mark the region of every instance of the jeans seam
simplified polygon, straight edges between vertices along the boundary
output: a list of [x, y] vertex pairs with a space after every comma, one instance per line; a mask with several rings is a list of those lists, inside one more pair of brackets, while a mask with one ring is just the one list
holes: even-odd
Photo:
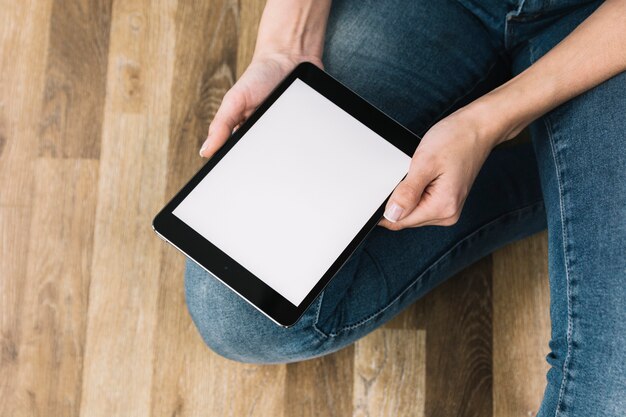
[[322, 303], [324, 296], [324, 291], [319, 295], [319, 300], [317, 304], [317, 311], [315, 316], [315, 320], [312, 327], [323, 339], [327, 339], [329, 336], [320, 329], [319, 329], [318, 325], [321, 311]]
[[[481, 232], [506, 218], [524, 211], [529, 210], [543, 203], [543, 199], [534, 202], [528, 205], [506, 213], [490, 221], [472, 232], [457, 242], [419, 275], [403, 290], [392, 300], [386, 305], [358, 322], [342, 327], [334, 332], [326, 333], [319, 329], [317, 320], [314, 324], [315, 330], [323, 334], [327, 337], [335, 337], [347, 330], [353, 330], [371, 321], [387, 310], [399, 300], [430, 272], [448, 258], [451, 253], [458, 247]], [[318, 311], [318, 320], [319, 318], [319, 309]]]
[[509, 48], [509, 22], [520, 15], [524, 6], [526, 0], [520, 0], [517, 9], [513, 11], [507, 13], [505, 18], [504, 37], [504, 46], [507, 51]]
[[561, 416], [561, 409], [564, 401], [565, 389], [568, 378], [569, 367], [572, 355], [573, 346], [572, 344], [573, 324], [572, 299], [569, 259], [567, 252], [567, 228], [565, 222], [563, 194], [564, 194], [561, 175], [555, 149], [552, 127], [547, 115], [543, 120], [547, 133], [553, 160], [554, 162], [559, 195], [559, 203], [564, 264], [566, 283], [567, 309], [567, 331], [566, 335], [567, 345], [567, 350], [562, 369], [562, 374], [557, 403], [555, 409], [555, 417]]

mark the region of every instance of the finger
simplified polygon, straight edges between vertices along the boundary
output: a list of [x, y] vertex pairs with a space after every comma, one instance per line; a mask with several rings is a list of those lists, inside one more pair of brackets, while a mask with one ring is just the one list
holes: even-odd
[[458, 221], [460, 214], [460, 208], [464, 203], [455, 197], [455, 192], [451, 190], [447, 190], [440, 184], [433, 184], [432, 191], [427, 197], [423, 199], [411, 213], [402, 219], [401, 225], [405, 227], [419, 227], [429, 225], [449, 226], [454, 224]]
[[243, 121], [245, 110], [245, 101], [241, 95], [234, 93], [231, 90], [226, 93], [218, 110], [213, 120], [210, 125], [208, 136], [200, 150], [200, 155], [204, 157], [210, 157], [214, 153], [225, 143], [232, 133], [234, 128]]
[[397, 222], [395, 223], [390, 222], [390, 221], [383, 217], [379, 222], [378, 225], [382, 227], [384, 227], [390, 230], [399, 230], [402, 228], [397, 226], [398, 224]]
[[429, 197], [427, 194], [428, 186], [420, 197], [419, 201], [415, 208], [401, 219], [396, 221], [391, 221], [385, 217], [383, 217], [378, 224], [390, 230], [397, 231], [414, 226], [413, 222], [414, 216], [412, 216], [414, 212], [418, 210], [428, 216], [432, 217], [436, 215], [436, 211], [429, 207]]
[[426, 167], [416, 165], [412, 163], [406, 178], [398, 184], [394, 191], [387, 202], [384, 214], [384, 218], [391, 223], [400, 221], [411, 212], [418, 204], [426, 187], [433, 179], [433, 173], [429, 171]]

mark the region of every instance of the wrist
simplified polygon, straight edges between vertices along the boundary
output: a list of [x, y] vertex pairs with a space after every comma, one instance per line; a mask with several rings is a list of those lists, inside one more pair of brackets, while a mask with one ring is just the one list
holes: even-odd
[[509, 139], [510, 134], [513, 129], [507, 113], [498, 107], [498, 103], [490, 98], [483, 96], [458, 110], [450, 116], [459, 117], [463, 125], [471, 132], [475, 142], [489, 151], [499, 144]]
[[277, 49], [272, 49], [268, 48], [255, 52], [250, 63], [251, 66], [257, 63], [265, 66], [269, 65], [274, 67], [278, 71], [285, 74], [289, 72], [302, 62], [310, 62], [324, 70], [324, 66], [320, 57], [312, 55], [302, 55], [292, 51]]
[[299, 57], [321, 59], [322, 55], [323, 39], [316, 42], [302, 38], [283, 38], [283, 39], [264, 37], [258, 37], [253, 56], [257, 57], [273, 55], [278, 55], [298, 58]]
[[327, 21], [330, 8], [330, 0], [302, 0], [298, 1], [288, 0], [268, 0], [264, 9], [259, 27], [255, 49], [255, 55], [262, 55], [276, 53], [297, 57], [311, 57], [321, 60]]
[[318, 65], [318, 66], [322, 67], [321, 55], [313, 54], [308, 54], [304, 52], [284, 48], [279, 46], [266, 45], [262, 48], [255, 50], [252, 58], [252, 62], [267, 59], [271, 59], [277, 61], [287, 61], [291, 64], [297, 64], [304, 61], [308, 61]]
[[520, 105], [520, 97], [510, 91], [496, 89], [472, 102], [460, 110], [473, 120], [476, 132], [481, 141], [486, 142], [491, 146], [494, 147], [517, 136], [530, 122]]
[[535, 73], [527, 70], [467, 106], [474, 109], [474, 113], [479, 114], [483, 125], [496, 139], [495, 145], [514, 138], [528, 125], [554, 107], [553, 98], [558, 90], [556, 82], [552, 77], [544, 76], [538, 79]]

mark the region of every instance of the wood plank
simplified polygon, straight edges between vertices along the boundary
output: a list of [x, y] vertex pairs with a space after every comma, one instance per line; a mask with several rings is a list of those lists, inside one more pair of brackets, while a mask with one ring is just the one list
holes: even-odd
[[26, 273], [28, 241], [27, 237], [31, 219], [31, 208], [20, 206], [0, 206], [0, 335], [0, 415], [12, 416], [19, 405], [20, 400], [15, 394], [17, 390], [17, 376], [20, 371], [21, 364], [19, 360], [20, 352], [22, 319], [24, 306], [23, 302], [26, 283], [25, 277]]
[[493, 280], [494, 328], [493, 332], [494, 400], [494, 416], [525, 417], [536, 415], [541, 401], [546, 382], [545, 376], [549, 368], [545, 358], [549, 352], [550, 328], [549, 305], [549, 288], [547, 264], [547, 233], [540, 234], [508, 246], [493, 254]]
[[314, 417], [320, 416], [337, 417], [352, 416], [354, 353], [354, 344], [332, 354], [323, 357], [296, 363], [287, 364], [287, 377], [285, 403], [285, 416]]
[[[19, 373], [14, 380], [16, 385], [14, 396], [18, 412], [35, 411], [55, 415], [76, 415], [78, 411], [84, 330], [84, 321], [80, 319], [86, 310], [88, 276], [77, 268], [90, 264], [91, 246], [91, 234], [84, 231], [93, 228], [95, 196], [94, 192], [96, 165], [71, 161], [65, 166], [55, 166], [49, 161], [37, 163], [34, 174], [39, 181], [35, 194], [37, 205], [33, 214], [33, 228], [30, 243], [30, 259], [28, 273], [14, 276], [24, 283], [23, 313], [21, 319], [21, 342], [16, 353], [19, 364]], [[41, 97], [49, 98], [51, 77], [81, 66], [69, 61], [62, 68], [50, 63], [59, 62], [66, 58], [73, 62], [75, 57], [63, 57], [64, 53], [73, 51], [76, 46], [88, 46], [92, 38], [75, 35], [68, 44], [67, 34], [76, 34], [76, 23], [57, 0], [54, 7], [46, 8], [46, 21], [32, 30], [37, 33], [47, 33], [51, 40], [46, 39], [47, 50], [54, 53], [37, 53], [41, 57], [48, 56], [46, 93], [42, 94], [43, 88], [28, 90], [36, 99], [30, 102], [33, 110], [41, 108]], [[80, 102], [61, 110], [65, 117], [75, 117], [76, 110], [88, 107], [91, 89], [82, 88], [86, 94], [79, 100], [75, 97], [65, 101]], [[79, 131], [63, 130], [60, 136], [83, 139], [82, 125]], [[79, 213], [74, 213], [68, 201], [77, 197], [84, 204]], [[32, 69], [37, 67], [37, 61], [28, 61], [26, 74], [32, 75]], [[38, 134], [45, 133], [40, 126], [33, 126]], [[20, 81], [32, 88], [32, 79]], [[39, 147], [30, 143], [31, 153]], [[47, 264], [40, 269], [42, 258]], [[67, 84], [59, 89], [67, 92]], [[108, 39], [108, 31], [104, 36], [105, 44]], [[33, 120], [41, 120], [39, 114]], [[18, 160], [14, 154], [11, 161]]]
[[92, 273], [84, 365], [81, 415], [90, 417], [118, 415], [149, 416], [150, 412], [156, 312], [162, 246], [151, 230], [150, 222], [163, 203], [166, 182], [169, 121], [173, 72], [173, 59], [167, 59], [174, 55], [176, 0], [131, 0], [113, 3], [107, 75], [107, 94], [102, 138]]
[[387, 323], [382, 327], [388, 329], [411, 329], [416, 330], [421, 329], [425, 329], [426, 314], [425, 307], [426, 309], [426, 304], [423, 299], [415, 302], [408, 307]]
[[36, 154], [39, 116], [45, 68], [45, 59], [48, 42], [48, 28], [51, 9], [51, 1], [16, 1], [5, 0], [0, 3], [0, 87], [0, 206], [29, 206], [32, 198], [33, 181], [31, 163]]
[[20, 325], [21, 332], [18, 361], [17, 385], [13, 394], [16, 400], [16, 409], [12, 410], [12, 415], [78, 416], [80, 403], [82, 369], [92, 250], [92, 234], [87, 232], [93, 229], [95, 212], [98, 162], [91, 160], [62, 160], [45, 159], [37, 161], [35, 168], [36, 187], [35, 196], [37, 203], [34, 208], [28, 253], [28, 269], [25, 277], [24, 304]]
[[111, 0], [71, 0], [55, 0], [50, 21], [50, 41], [47, 57], [46, 82], [41, 119], [41, 132], [40, 155], [65, 158], [70, 157], [99, 158], [105, 95], [107, 62], [111, 9]]
[[483, 417], [492, 415], [492, 344], [491, 257], [488, 256], [450, 279], [424, 298], [426, 315], [425, 319], [427, 356], [426, 363], [426, 393], [425, 416], [478, 416]]
[[274, 416], [283, 417], [283, 398], [285, 375], [285, 365], [270, 365], [264, 366], [232, 362], [213, 353], [205, 351], [205, 355], [209, 355], [211, 359], [208, 366], [196, 374], [190, 381], [200, 381], [204, 377], [210, 387], [208, 391], [198, 390], [193, 397], [208, 396], [211, 405], [206, 409], [197, 408], [184, 415], [195, 416], [199, 415], [233, 417], [246, 416], [257, 417]]
[[238, 37], [237, 60], [237, 77], [241, 76], [251, 61], [253, 56], [255, 46], [259, 23], [265, 4], [265, 0], [242, 0], [240, 3], [240, 21]]
[[356, 343], [355, 354], [354, 401], [354, 415], [367, 417], [382, 416], [392, 417], [413, 416], [418, 417], [424, 415], [426, 383], [426, 333], [422, 330], [408, 330], [388, 329], [384, 328], [375, 331]]
[[171, 108], [170, 139], [167, 155], [168, 159], [167, 186], [166, 196], [170, 199], [205, 161], [198, 156], [198, 152], [207, 135], [209, 124], [218, 108], [223, 96], [236, 80], [238, 18], [239, 14], [235, 0], [213, 0], [199, 3], [181, 2], [176, 13], [176, 29], [175, 74], [176, 84], [172, 91]]
[[25, 276], [27, 263], [28, 237], [31, 224], [34, 185], [32, 165], [37, 149], [38, 118], [44, 82], [45, 64], [45, 53], [48, 42], [48, 24], [51, 7], [51, 1], [5, 1], [0, 2], [0, 84], [0, 416], [12, 416], [20, 401], [14, 395], [17, 385], [21, 341], [20, 332], [24, 305], [23, 300], [26, 284]]

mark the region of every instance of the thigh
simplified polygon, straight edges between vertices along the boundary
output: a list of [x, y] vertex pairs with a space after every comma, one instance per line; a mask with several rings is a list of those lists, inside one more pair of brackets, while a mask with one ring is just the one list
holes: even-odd
[[[531, 130], [536, 151], [548, 218], [552, 332], [550, 346], [548, 384], [539, 415], [596, 416], [623, 416], [626, 410], [626, 269], [626, 74], [622, 73], [559, 107], [533, 124]], [[528, 47], [519, 54], [517, 61], [520, 70], [543, 55], [597, 7], [598, 3], [571, 13], [529, 41]]]
[[[194, 264], [188, 262], [186, 292], [189, 310], [205, 342], [214, 350], [224, 356], [241, 361], [266, 363], [294, 361], [330, 353], [351, 343], [381, 325], [442, 281], [498, 247], [541, 230], [545, 227], [545, 215], [533, 149], [529, 143], [497, 150], [490, 156], [472, 188], [459, 222], [453, 227], [422, 227], [395, 232], [376, 226], [297, 324], [288, 330], [278, 327]], [[382, 2], [366, 0], [335, 0], [331, 10], [324, 54], [325, 69], [365, 98], [404, 124], [423, 129], [473, 95], [479, 94], [481, 84], [500, 76], [498, 55], [481, 23], [455, 2], [399, 1]]]
[[510, 71], [493, 36], [477, 18], [455, 0], [426, 1], [386, 0], [333, 0], [326, 35], [323, 60], [327, 71], [376, 106], [421, 136], [436, 121], [459, 106], [493, 88], [508, 78]]

